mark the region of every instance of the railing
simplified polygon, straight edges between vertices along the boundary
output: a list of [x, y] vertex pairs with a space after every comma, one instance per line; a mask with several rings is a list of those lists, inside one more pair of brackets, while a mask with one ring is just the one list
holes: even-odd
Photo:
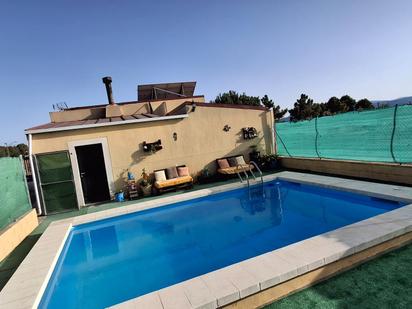
[[[245, 165], [238, 165], [236, 168], [236, 174], [237, 174], [239, 178], [241, 183], [243, 183], [245, 179], [246, 180], [249, 193], [249, 197], [250, 195], [250, 178], [247, 172], [249, 171], [255, 181], [257, 180], [254, 172], [253, 171], [254, 167], [258, 172], [260, 177], [261, 186], [262, 190], [262, 195], [264, 194], [263, 187], [263, 176], [262, 172], [258, 166], [254, 161], [250, 161], [248, 165], [248, 169], [245, 168]], [[243, 171], [244, 176], [244, 180], [241, 174]]]
[[[258, 166], [254, 161], [250, 161], [249, 163], [249, 167], [252, 166], [254, 166], [259, 173], [259, 174], [261, 181], [262, 187], [263, 185], [263, 176], [262, 172]], [[250, 169], [250, 171], [255, 180], [256, 180], [256, 178], [254, 174], [253, 169]]]

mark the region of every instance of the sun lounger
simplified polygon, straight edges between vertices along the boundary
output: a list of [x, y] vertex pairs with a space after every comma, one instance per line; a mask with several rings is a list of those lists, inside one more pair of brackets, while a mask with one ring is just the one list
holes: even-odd
[[174, 190], [180, 188], [189, 188], [193, 186], [193, 180], [192, 176], [190, 176], [188, 168], [183, 165], [182, 166], [166, 168], [167, 169], [158, 170], [154, 171], [155, 179], [154, 188], [160, 193], [170, 190]]

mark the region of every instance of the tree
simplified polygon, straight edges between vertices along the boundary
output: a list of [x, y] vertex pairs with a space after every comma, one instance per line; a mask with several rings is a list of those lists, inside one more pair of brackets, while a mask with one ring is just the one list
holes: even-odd
[[20, 155], [24, 155], [28, 154], [28, 146], [24, 144], [19, 144], [16, 146], [0, 146], [0, 157], [17, 157]]
[[261, 100], [261, 102], [265, 107], [269, 109], [274, 107], [275, 104], [274, 104], [273, 100], [269, 99], [270, 98], [266, 95], [264, 95]]
[[313, 118], [320, 115], [317, 114], [321, 111], [319, 104], [314, 104], [312, 99], [311, 99], [305, 94], [301, 94], [300, 98], [294, 103], [294, 108], [290, 110], [289, 111], [291, 117], [291, 121], [308, 120]]
[[359, 111], [361, 110], [374, 109], [374, 105], [367, 99], [365, 98], [358, 101], [357, 102], [355, 106], [355, 109]]
[[333, 96], [335, 97], [331, 97], [326, 104], [327, 109], [332, 115], [338, 113], [341, 109], [341, 105], [340, 101], [337, 97]]
[[279, 105], [276, 105], [273, 109], [274, 117], [277, 121], [278, 120], [284, 117], [284, 116], [288, 111], [288, 109], [281, 109]]
[[345, 95], [340, 98], [340, 100], [341, 104], [345, 105], [347, 107], [347, 111], [353, 111], [355, 110], [356, 100], [355, 100], [351, 97], [349, 95]]
[[17, 150], [18, 148], [19, 155], [27, 155], [29, 151], [28, 146], [25, 144], [21, 143], [16, 146]]
[[277, 120], [281, 119], [286, 113], [287, 113], [288, 109], [280, 109], [282, 108], [278, 105], [274, 105], [276, 104], [266, 95], [264, 95], [261, 100], [261, 103], [267, 108], [273, 108], [274, 118]]
[[252, 96], [248, 96], [244, 93], [243, 93], [239, 95], [236, 91], [231, 90], [228, 92], [226, 92], [218, 95], [213, 103], [224, 104], [228, 104], [245, 105], [260, 106], [261, 104], [260, 99], [261, 98]]
[[269, 98], [268, 95], [264, 95], [262, 98], [254, 96], [249, 96], [244, 93], [239, 94], [235, 91], [231, 90], [224, 93], [219, 94], [214, 101], [210, 103], [227, 104], [243, 105], [260, 106], [264, 106], [269, 109], [273, 107], [274, 117], [276, 119], [280, 119], [285, 115], [288, 110], [286, 109], [281, 109], [280, 105], [275, 105], [272, 99]]
[[353, 98], [348, 95], [343, 95], [340, 99], [336, 97], [332, 97], [325, 103], [315, 103], [305, 94], [301, 94], [300, 98], [294, 103], [294, 108], [289, 111], [291, 117], [291, 121], [308, 120], [317, 117], [333, 115], [350, 111], [359, 110], [371, 109], [375, 108], [373, 104], [367, 99], [363, 99], [356, 102]]

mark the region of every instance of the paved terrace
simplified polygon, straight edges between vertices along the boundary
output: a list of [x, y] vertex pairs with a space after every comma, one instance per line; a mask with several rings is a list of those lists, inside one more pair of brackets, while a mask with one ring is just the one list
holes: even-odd
[[[367, 307], [375, 307], [371, 304], [381, 304], [396, 301], [401, 305], [410, 303], [410, 298], [407, 292], [400, 294], [408, 285], [408, 276], [412, 272], [409, 266], [412, 259], [411, 254], [412, 246], [408, 246], [404, 248], [386, 255], [378, 259], [360, 266], [349, 272], [318, 285], [284, 299], [269, 306], [268, 308], [289, 308], [298, 306], [302, 308], [323, 307], [347, 307], [350, 303], [355, 304], [360, 304], [360, 298], [364, 297], [375, 297], [373, 302], [362, 302]], [[15, 270], [33, 246], [49, 224], [54, 221], [109, 209], [119, 208], [129, 204], [156, 199], [158, 197], [151, 197], [140, 200], [122, 203], [109, 203], [98, 206], [90, 207], [77, 211], [57, 215], [53, 215], [45, 218], [30, 236], [7, 258], [0, 265], [0, 289], [4, 286]], [[211, 185], [196, 186], [196, 190], [203, 189], [218, 185], [222, 185], [223, 183], [215, 183]], [[179, 194], [180, 193], [170, 193], [162, 197]], [[224, 183], [237, 182], [237, 180], [232, 180]], [[399, 296], [403, 295], [400, 303]], [[385, 286], [391, 287], [388, 290]], [[402, 275], [393, 275], [393, 273]], [[356, 285], [356, 289], [352, 288]], [[382, 297], [382, 301], [378, 300]], [[338, 303], [336, 299], [340, 299]]]

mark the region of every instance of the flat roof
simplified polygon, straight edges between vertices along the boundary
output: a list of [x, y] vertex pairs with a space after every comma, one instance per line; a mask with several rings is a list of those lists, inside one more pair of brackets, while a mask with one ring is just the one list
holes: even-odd
[[74, 121], [56, 122], [52, 122], [38, 126], [33, 127], [25, 130], [26, 134], [34, 134], [54, 132], [63, 131], [84, 129], [108, 126], [121, 125], [139, 123], [170, 120], [187, 118], [189, 116], [186, 114], [171, 115], [165, 116], [160, 116], [153, 114], [149, 114], [138, 114], [127, 116], [104, 118], [85, 120]]
[[183, 104], [190, 105], [194, 104], [197, 106], [205, 107], [218, 108], [222, 108], [241, 109], [260, 110], [264, 111], [268, 111], [269, 109], [264, 106], [245, 105], [239, 104], [228, 104], [212, 103], [208, 103], [192, 102], [188, 101]]
[[[158, 98], [160, 99], [146, 100], [128, 101], [115, 103], [120, 106], [124, 105], [141, 103], [152, 102], [161, 101], [165, 101], [178, 99], [180, 98]], [[105, 104], [88, 105], [84, 106], [71, 107], [64, 110], [62, 112], [82, 109], [101, 108], [107, 107], [108, 103], [103, 103]], [[197, 98], [201, 98], [205, 96], [201, 95], [195, 95], [197, 96], [192, 95], [192, 96], [185, 97], [185, 99]]]

